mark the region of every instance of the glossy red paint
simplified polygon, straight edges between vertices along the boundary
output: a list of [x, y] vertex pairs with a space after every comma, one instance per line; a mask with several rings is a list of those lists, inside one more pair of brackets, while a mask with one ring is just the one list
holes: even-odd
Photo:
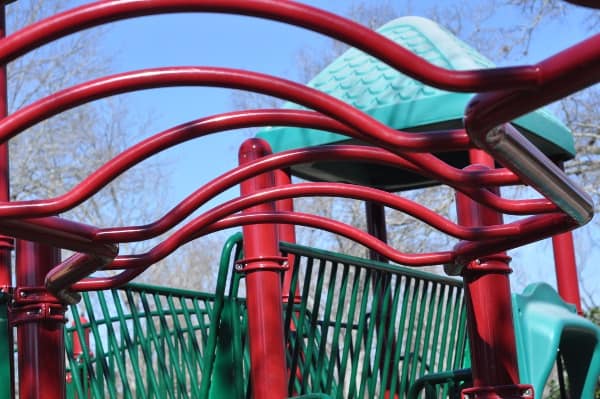
[[[285, 356], [281, 280], [282, 276], [281, 263], [271, 260], [279, 258], [277, 227], [273, 224], [263, 224], [261, 225], [246, 225], [243, 229], [243, 241], [244, 255], [251, 270], [246, 272], [246, 288], [248, 320], [248, 335], [250, 350], [250, 366], [252, 394], [254, 398], [279, 399], [287, 397], [287, 370]], [[239, 151], [239, 164], [245, 164], [270, 153], [270, 149], [265, 141], [250, 138], [242, 144]], [[241, 195], [249, 195], [266, 187], [272, 187], [275, 183], [273, 173], [266, 173], [244, 181], [240, 184]], [[275, 203], [261, 203], [242, 212], [274, 211]]]
[[[450, 71], [434, 66], [380, 35], [349, 20], [291, 1], [257, 0], [106, 0], [79, 7], [31, 25], [0, 41], [0, 63], [5, 64], [35, 48], [73, 32], [113, 21], [145, 15], [181, 12], [214, 12], [250, 15], [300, 26], [338, 39], [367, 52], [408, 75], [432, 86], [448, 90], [477, 93], [466, 112], [466, 131], [460, 130], [420, 133], [399, 132], [316, 90], [273, 76], [225, 68], [189, 67], [156, 68], [105, 77], [57, 92], [6, 117], [5, 69], [0, 70], [0, 141], [4, 142], [34, 124], [77, 105], [116, 94], [151, 88], [186, 85], [227, 87], [254, 91], [286, 99], [321, 112], [281, 110], [255, 110], [218, 115], [184, 124], [156, 135], [127, 150], [89, 176], [69, 192], [55, 198], [8, 203], [8, 154], [5, 145], [0, 146], [0, 232], [79, 252], [57, 266], [51, 247], [23, 242], [18, 245], [17, 283], [29, 287], [45, 285], [62, 298], [71, 299], [68, 290], [107, 289], [125, 283], [188, 241], [220, 229], [244, 225], [254, 398], [280, 398], [287, 397], [281, 314], [281, 292], [277, 240], [294, 241], [293, 224], [328, 230], [362, 243], [381, 258], [412, 266], [457, 262], [468, 264], [464, 271], [469, 303], [475, 390], [464, 392], [485, 398], [528, 397], [518, 383], [510, 307], [507, 257], [498, 252], [575, 228], [579, 224], [546, 199], [507, 200], [483, 188], [533, 181], [516, 167], [512, 170], [475, 167], [465, 171], [453, 168], [429, 153], [447, 150], [468, 150], [474, 143], [486, 149], [484, 138], [496, 126], [600, 80], [600, 34], [535, 65], [474, 71]], [[241, 147], [240, 166], [204, 185], [161, 218], [144, 226], [117, 226], [101, 229], [68, 221], [54, 216], [77, 206], [129, 168], [160, 151], [197, 137], [239, 127], [267, 125], [300, 126], [339, 132], [363, 141], [374, 147], [335, 146], [270, 155], [263, 142], [251, 139]], [[459, 225], [419, 205], [381, 191], [342, 184], [290, 184], [280, 168], [321, 159], [366, 160], [394, 165], [429, 177], [458, 190]], [[369, 201], [372, 221], [382, 219], [383, 205], [402, 210], [447, 234], [465, 240], [450, 251], [415, 254], [402, 253], [387, 245], [380, 225], [367, 233], [336, 221], [292, 211], [291, 198], [311, 195], [343, 196]], [[19, 347], [23, 360], [23, 397], [61, 397], [59, 382], [64, 381], [64, 357], [62, 353], [62, 327], [55, 317], [38, 323], [19, 323]], [[241, 182], [241, 197], [223, 204], [192, 220], [147, 253], [117, 256], [116, 243], [144, 240], [168, 231], [217, 194]], [[559, 268], [559, 289], [575, 301], [572, 268], [567, 235], [555, 237]], [[10, 238], [0, 237], [0, 287], [9, 285]], [[62, 377], [51, 379], [38, 365], [54, 361], [62, 356]], [[113, 277], [85, 278], [99, 268], [125, 270]], [[473, 162], [493, 167], [493, 162], [483, 151], [471, 151]], [[498, 212], [530, 216], [505, 225]], [[548, 170], [552, 167], [542, 153], [533, 157]], [[599, 7], [588, 0], [568, 0], [577, 4]], [[284, 277], [284, 287], [289, 287], [289, 277]], [[273, 172], [278, 181], [273, 189]]]
[[[462, 397], [480, 397], [479, 395], [467, 396], [467, 392], [480, 393], [482, 389], [498, 396], [481, 396], [491, 398], [512, 397], [503, 395], [499, 388], [503, 386], [513, 386], [519, 383], [519, 378], [509, 279], [508, 274], [512, 272], [508, 265], [510, 259], [503, 251], [487, 255], [471, 262], [463, 269], [462, 274], [465, 284], [465, 298], [467, 309], [467, 321], [473, 377], [473, 390], [464, 392]], [[457, 212], [458, 220], [461, 225], [475, 227], [503, 224], [502, 215], [473, 201], [461, 193], [457, 193]], [[477, 163], [466, 168], [473, 170], [483, 170], [494, 167], [494, 159], [479, 151], [473, 151], [470, 160]]]
[[575, 253], [574, 249], [573, 236], [571, 232], [566, 232], [552, 237], [552, 241], [554, 253], [555, 267], [558, 291], [563, 300], [576, 306], [578, 313], [583, 314], [580, 295], [578, 279], [579, 274], [577, 270]]
[[261, 0], [148, 0], [141, 2], [137, 0], [104, 0], [79, 7], [48, 18], [24, 28], [0, 44], [0, 63], [7, 63], [24, 54], [48, 42], [78, 31], [109, 22], [148, 15], [188, 12], [211, 12], [247, 15], [273, 20], [299, 26], [335, 38], [378, 58], [407, 75], [433, 86], [453, 91], [478, 92], [514, 88], [535, 88], [540, 80], [540, 72], [538, 66], [528, 66], [488, 69], [473, 71], [462, 71], [448, 70], [432, 65], [389, 39], [355, 22], [313, 7], [290, 1]]
[[[19, 397], [26, 399], [60, 399], [66, 397], [65, 384], [64, 321], [59, 321], [57, 317], [52, 317], [54, 311], [44, 312], [44, 303], [34, 303], [30, 305], [40, 310], [32, 309], [26, 314], [31, 315], [44, 315], [51, 316], [42, 318], [36, 317], [17, 324], [18, 366], [19, 376]], [[26, 241], [18, 240], [16, 247], [16, 287], [38, 287], [43, 286], [46, 273], [60, 261], [60, 253], [58, 249], [43, 244]]]
[[[6, 293], [10, 292], [10, 288], [12, 285], [12, 259], [11, 252], [15, 243], [12, 237], [0, 235], [0, 289]], [[10, 185], [9, 176], [9, 149], [7, 143], [0, 145], [0, 201], [8, 201], [10, 197], [9, 189]], [[8, 112], [7, 99], [7, 73], [5, 64], [0, 64], [0, 119], [6, 117]], [[1, 363], [8, 365], [10, 381], [5, 381], [11, 386], [2, 390], [4, 395], [14, 396], [14, 366], [13, 355], [0, 358]], [[4, 39], [6, 32], [6, 4], [0, 4], [0, 39]], [[13, 346], [13, 338], [12, 329], [7, 323], [7, 330], [0, 332], [0, 335], [7, 338], [6, 348], [12, 348]], [[0, 306], [6, 307], [7, 303], [2, 303]], [[10, 349], [6, 352], [12, 352]]]

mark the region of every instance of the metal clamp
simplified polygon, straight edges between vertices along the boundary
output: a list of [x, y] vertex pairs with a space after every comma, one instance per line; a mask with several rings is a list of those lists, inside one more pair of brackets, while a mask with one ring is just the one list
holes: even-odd
[[513, 385], [509, 385], [485, 387], [476, 387], [464, 389], [461, 393], [461, 399], [492, 399], [511, 398], [530, 399], [534, 399], [534, 391], [533, 386], [526, 384], [517, 384]]
[[253, 258], [246, 258], [236, 261], [234, 267], [236, 272], [245, 273], [253, 271], [263, 270], [280, 271], [285, 271], [289, 269], [288, 257], [276, 256], [260, 256]]
[[18, 287], [13, 290], [12, 300], [9, 309], [9, 319], [12, 326], [33, 322], [45, 321], [65, 323], [66, 319], [65, 315], [66, 307], [60, 300], [51, 294], [43, 287]]

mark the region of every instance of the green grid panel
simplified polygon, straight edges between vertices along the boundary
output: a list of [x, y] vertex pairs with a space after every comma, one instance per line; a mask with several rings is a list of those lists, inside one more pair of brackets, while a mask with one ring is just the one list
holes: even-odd
[[[413, 384], [423, 376], [464, 368], [466, 348], [465, 308], [461, 281], [411, 269], [302, 247], [290, 244], [282, 244], [284, 252], [295, 255], [294, 271], [290, 295], [298, 290], [302, 298], [286, 304], [284, 316], [288, 349], [288, 364], [290, 368], [289, 395], [322, 392], [334, 398], [366, 398], [405, 397]], [[427, 389], [438, 397], [449, 397], [453, 381], [447, 379]]]
[[[466, 349], [465, 314], [461, 281], [414, 270], [289, 244], [282, 244], [282, 252], [295, 255], [295, 267], [290, 295], [298, 289], [302, 299], [284, 304], [284, 320], [289, 376], [289, 396], [324, 395], [333, 398], [383, 398], [386, 393], [404, 398], [412, 385], [417, 384], [416, 393], [424, 389], [430, 397], [449, 397], [456, 392], [457, 386], [453, 378], [438, 379], [438, 375], [465, 367]], [[235, 235], [223, 250], [216, 292], [210, 294], [134, 284], [116, 290], [86, 293], [82, 304], [71, 309], [74, 325], [67, 328], [67, 355], [70, 377], [69, 398], [248, 398], [250, 393], [249, 362], [245, 300], [237, 294], [243, 291], [243, 274], [232, 273], [234, 260], [241, 256], [241, 235]], [[90, 341], [80, 356], [73, 355], [73, 333], [83, 337], [85, 328], [90, 330]], [[79, 316], [83, 312], [89, 321], [82, 324]]]
[[[138, 284], [130, 284], [122, 288], [112, 290], [84, 293], [82, 303], [71, 307], [65, 341], [68, 366], [68, 398], [177, 398], [238, 397], [243, 390], [245, 377], [243, 373], [232, 374], [228, 366], [237, 360], [224, 354], [232, 344], [239, 355], [244, 351], [241, 334], [244, 329], [244, 306], [233, 296], [224, 294], [234, 258], [239, 256], [240, 235], [236, 235], [225, 246], [219, 273], [216, 292], [211, 294]], [[84, 337], [89, 330], [89, 342], [82, 341], [83, 350], [81, 354], [74, 354], [74, 336]], [[227, 341], [223, 340], [225, 329], [236, 331]], [[228, 362], [225, 367], [215, 368], [224, 361]], [[81, 316], [88, 320], [82, 322]]]

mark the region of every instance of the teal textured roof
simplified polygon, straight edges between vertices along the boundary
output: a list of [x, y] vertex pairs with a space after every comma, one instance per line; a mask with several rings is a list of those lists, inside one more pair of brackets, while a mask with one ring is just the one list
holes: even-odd
[[[462, 121], [465, 107], [473, 95], [466, 93], [452, 93], [427, 86], [398, 72], [380, 61], [352, 47], [344, 53], [310, 81], [308, 85], [346, 102], [395, 129], [411, 129], [453, 121]], [[456, 70], [489, 68], [495, 66], [492, 62], [434, 22], [420, 17], [402, 17], [385, 24], [378, 31], [431, 63], [447, 69]], [[571, 158], [575, 152], [572, 136], [566, 127], [546, 110], [538, 110], [515, 120], [514, 124], [523, 129], [525, 134], [548, 155], [563, 159]], [[270, 142], [274, 152], [306, 146], [329, 144], [349, 140], [344, 136], [332, 133], [292, 127], [263, 128], [257, 135]], [[301, 108], [297, 105], [287, 103], [284, 108]]]

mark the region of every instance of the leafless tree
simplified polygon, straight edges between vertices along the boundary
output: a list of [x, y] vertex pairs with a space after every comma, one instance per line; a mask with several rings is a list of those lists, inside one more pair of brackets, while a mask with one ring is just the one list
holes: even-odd
[[[540, 36], [548, 33], [544, 31], [546, 25], [573, 23], [574, 19], [591, 30], [598, 25], [598, 14], [592, 11], [588, 12], [558, 0], [496, 0], [489, 2], [466, 1], [461, 3], [451, 2], [439, 2], [432, 6], [408, 3], [402, 11], [389, 3], [355, 2], [347, 9], [346, 16], [370, 27], [375, 28], [401, 14], [419, 13], [435, 20], [500, 65], [518, 63], [531, 52], [533, 46], [538, 45]], [[575, 133], [578, 155], [575, 160], [566, 164], [566, 169], [597, 197], [598, 177], [596, 162], [598, 155], [598, 93], [592, 89], [566, 99], [553, 108]], [[388, 212], [389, 239], [396, 248], [410, 252], [418, 252], [424, 249], [441, 249], [452, 244], [453, 240], [428, 228], [421, 223], [401, 213]], [[331, 216], [359, 227], [365, 227], [362, 205], [355, 201], [344, 201], [325, 198], [296, 200], [296, 207], [301, 210]], [[298, 80], [307, 82], [346, 49], [345, 45], [332, 40], [329, 47], [323, 51], [307, 47], [299, 51], [295, 64], [298, 70]], [[450, 215], [454, 207], [453, 194], [447, 189], [431, 188], [414, 192], [402, 193], [444, 215]], [[333, 249], [361, 255], [365, 254], [364, 249], [345, 240], [308, 229], [300, 229], [303, 241], [309, 244], [326, 243]], [[265, 104], [256, 101], [256, 96], [236, 96], [237, 100], [235, 105], [241, 108], [256, 107]]]
[[[76, 108], [34, 126], [10, 141], [11, 185], [11, 199], [16, 200], [52, 197], [66, 192], [104, 163], [121, 152], [140, 138], [146, 121], [134, 117], [124, 102], [114, 98]], [[65, 88], [106, 74], [111, 64], [110, 56], [99, 52], [98, 48], [102, 37], [102, 28], [80, 33], [41, 48], [9, 64], [8, 73], [9, 112], [13, 112], [38, 99]], [[153, 215], [155, 201], [149, 197], [150, 193], [160, 194], [160, 188], [166, 184], [160, 169], [151, 161], [126, 173], [85, 203], [68, 213], [66, 217], [97, 225], [114, 225], [138, 223]], [[40, 0], [21, 0], [7, 6], [7, 20], [9, 33], [71, 6], [73, 1], [63, 0], [44, 1]]]

